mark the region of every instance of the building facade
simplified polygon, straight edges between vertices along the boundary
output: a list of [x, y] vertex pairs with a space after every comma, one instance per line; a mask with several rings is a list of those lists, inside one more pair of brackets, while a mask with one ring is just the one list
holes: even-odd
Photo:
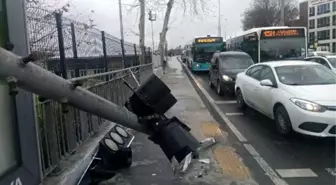
[[309, 0], [308, 3], [309, 10], [308, 13], [308, 38], [309, 48], [312, 48], [316, 50], [323, 51], [330, 51], [336, 53], [336, 0]]
[[287, 22], [285, 22], [287, 26], [291, 26], [296, 27], [294, 26], [306, 27], [308, 30], [308, 1], [304, 1], [299, 4], [299, 18], [294, 20], [291, 20]]

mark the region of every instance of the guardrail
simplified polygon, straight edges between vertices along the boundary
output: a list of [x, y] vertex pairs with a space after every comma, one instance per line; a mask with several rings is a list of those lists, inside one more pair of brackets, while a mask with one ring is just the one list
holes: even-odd
[[[53, 172], [57, 172], [57, 167], [60, 161], [75, 151], [78, 146], [97, 131], [106, 122], [103, 119], [70, 106], [68, 107], [61, 103], [49, 100], [40, 102], [42, 100], [36, 96], [36, 110], [40, 147], [42, 166], [42, 172], [44, 177]], [[143, 82], [153, 71], [152, 63], [114, 71], [76, 78], [70, 79], [70, 81], [80, 83], [83, 87], [100, 96], [118, 105], [123, 105], [132, 93], [130, 89], [124, 85], [124, 80], [135, 87], [137, 85], [135, 80], [132, 75], [134, 75], [138, 82]]]

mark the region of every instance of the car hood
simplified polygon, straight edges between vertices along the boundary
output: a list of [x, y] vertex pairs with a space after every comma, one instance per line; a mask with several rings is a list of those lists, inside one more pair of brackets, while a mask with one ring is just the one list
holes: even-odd
[[328, 85], [319, 85], [299, 86], [295, 86], [285, 85], [285, 90], [290, 93], [291, 93], [292, 97], [303, 99], [315, 102], [324, 105], [336, 105], [336, 84], [332, 84]]
[[226, 76], [234, 77], [239, 73], [243, 72], [247, 69], [224, 69], [222, 72], [223, 75], [228, 75]]

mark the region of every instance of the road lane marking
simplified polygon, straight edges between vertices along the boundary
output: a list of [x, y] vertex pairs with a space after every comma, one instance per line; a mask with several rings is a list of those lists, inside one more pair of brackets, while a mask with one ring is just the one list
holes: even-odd
[[238, 102], [234, 100], [231, 101], [231, 100], [227, 101], [214, 101], [216, 105], [217, 104], [235, 104]]
[[235, 112], [237, 113], [233, 112], [235, 113], [225, 113], [226, 116], [241, 116], [245, 114], [237, 112]]
[[260, 155], [254, 148], [252, 145], [248, 144], [244, 144], [244, 146], [247, 150], [253, 157], [265, 172], [266, 174], [271, 180], [275, 185], [288, 185], [288, 183], [287, 183], [276, 174], [276, 173], [270, 166]]
[[276, 169], [277, 173], [283, 178], [289, 178], [306, 177], [318, 177], [318, 175], [312, 171], [312, 170], [308, 168], [303, 168], [305, 169]]

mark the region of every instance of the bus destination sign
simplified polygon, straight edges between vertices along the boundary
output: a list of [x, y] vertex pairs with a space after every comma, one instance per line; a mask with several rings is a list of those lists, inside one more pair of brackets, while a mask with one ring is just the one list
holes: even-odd
[[222, 42], [222, 39], [220, 38], [198, 38], [197, 40], [196, 38], [196, 43], [200, 44], [201, 43], [215, 43]]
[[280, 29], [276, 30], [266, 30], [262, 31], [261, 38], [275, 38], [292, 37], [304, 37], [304, 29]]

